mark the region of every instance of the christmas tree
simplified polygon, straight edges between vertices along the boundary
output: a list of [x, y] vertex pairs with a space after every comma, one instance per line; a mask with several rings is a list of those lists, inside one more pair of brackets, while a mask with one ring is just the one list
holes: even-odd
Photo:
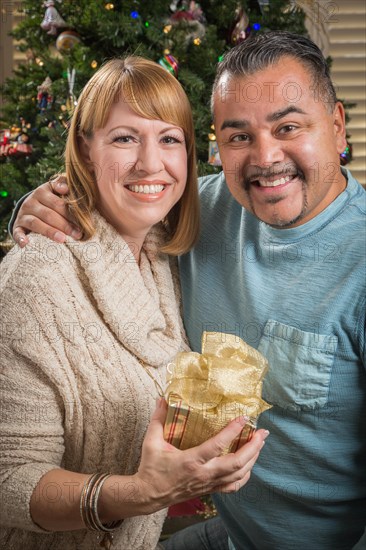
[[23, 0], [24, 18], [12, 34], [21, 43], [21, 50], [27, 53], [28, 62], [18, 67], [4, 85], [2, 91], [6, 101], [1, 118], [0, 140], [1, 144], [0, 157], [1, 180], [0, 191], [0, 239], [5, 239], [7, 222], [16, 200], [63, 169], [63, 153], [69, 120], [79, 93], [93, 73], [105, 60], [128, 53], [147, 57], [160, 63], [177, 77], [185, 89], [192, 104], [195, 122], [200, 176], [220, 169], [208, 163], [208, 142], [215, 139], [209, 105], [211, 87], [217, 63], [228, 49], [253, 33], [276, 29], [305, 34], [304, 14], [292, 1], [282, 0], [259, 1], [247, 0], [203, 0], [199, 3], [179, 0], [145, 2], [136, 0], [106, 2], [102, 0], [55, 1]]

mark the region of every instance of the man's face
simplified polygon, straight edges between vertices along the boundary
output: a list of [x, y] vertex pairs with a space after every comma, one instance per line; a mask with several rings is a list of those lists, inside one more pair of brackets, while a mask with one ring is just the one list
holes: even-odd
[[322, 92], [314, 89], [313, 80], [308, 70], [293, 57], [283, 57], [278, 63], [247, 77], [230, 78], [223, 76], [217, 89], [214, 103], [215, 129], [227, 184], [232, 194], [237, 201], [261, 220], [272, 226], [282, 228], [298, 226], [312, 219], [331, 203], [345, 188], [346, 182], [340, 170], [339, 154], [346, 148], [343, 106], [338, 103], [334, 109], [322, 101]]

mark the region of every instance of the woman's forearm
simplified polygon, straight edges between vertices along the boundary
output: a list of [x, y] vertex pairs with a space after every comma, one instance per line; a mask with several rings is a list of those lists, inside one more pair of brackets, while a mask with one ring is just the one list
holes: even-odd
[[[33, 521], [42, 528], [48, 531], [63, 531], [76, 530], [85, 528], [80, 511], [80, 498], [84, 487], [91, 474], [82, 474], [60, 469], [50, 471], [41, 478], [32, 495], [30, 505], [30, 510]], [[117, 476], [113, 475], [106, 479], [102, 487], [98, 503], [98, 514], [102, 523], [107, 523], [125, 518], [149, 513], [148, 504], [140, 490], [135, 476]]]

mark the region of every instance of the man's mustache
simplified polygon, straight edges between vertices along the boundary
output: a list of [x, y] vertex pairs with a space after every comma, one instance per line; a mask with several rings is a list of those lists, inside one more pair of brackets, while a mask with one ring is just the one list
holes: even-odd
[[304, 180], [304, 174], [298, 167], [295, 163], [285, 163], [283, 164], [275, 164], [268, 167], [263, 168], [256, 165], [252, 165], [247, 168], [244, 173], [244, 182], [245, 186], [248, 186], [255, 181], [259, 179], [266, 179], [279, 177], [292, 176], [297, 176]]

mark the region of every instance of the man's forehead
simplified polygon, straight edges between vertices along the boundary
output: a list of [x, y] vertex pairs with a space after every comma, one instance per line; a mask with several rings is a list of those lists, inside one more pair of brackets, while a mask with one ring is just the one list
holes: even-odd
[[284, 104], [297, 104], [306, 97], [314, 96], [314, 91], [316, 84], [310, 74], [309, 70], [299, 62], [291, 58], [289, 63], [285, 63], [285, 59], [282, 58], [277, 64], [269, 66], [262, 70], [257, 71], [248, 75], [233, 75], [227, 72], [223, 73], [215, 89], [214, 102], [214, 111], [218, 111], [220, 106], [236, 104], [244, 104], [249, 108], [259, 103], [273, 103], [279, 100]]

